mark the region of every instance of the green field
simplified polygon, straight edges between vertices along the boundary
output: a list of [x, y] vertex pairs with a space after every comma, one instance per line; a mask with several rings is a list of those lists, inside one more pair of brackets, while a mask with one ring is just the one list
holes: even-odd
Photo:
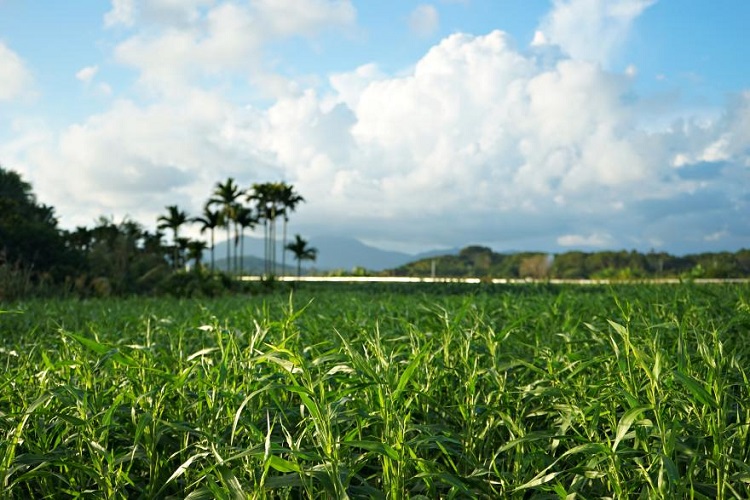
[[395, 498], [750, 498], [750, 287], [743, 285], [635, 285], [612, 287], [433, 285], [348, 285], [338, 284], [256, 296], [197, 300], [154, 299], [30, 302], [0, 307], [0, 401], [2, 498]]

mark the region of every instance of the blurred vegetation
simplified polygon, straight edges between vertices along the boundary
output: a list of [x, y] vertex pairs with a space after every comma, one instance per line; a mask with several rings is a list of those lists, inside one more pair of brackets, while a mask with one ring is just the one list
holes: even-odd
[[624, 280], [666, 278], [694, 279], [699, 278], [729, 279], [750, 277], [750, 250], [743, 249], [737, 252], [705, 253], [681, 256], [676, 256], [663, 252], [611, 251], [589, 252], [574, 251], [558, 254], [550, 254], [539, 252], [497, 253], [486, 247], [470, 246], [461, 250], [459, 254], [434, 257], [415, 261], [389, 272], [392, 276], [437, 277], [459, 278], [464, 277], [524, 279], [599, 279]]
[[[289, 212], [303, 200], [290, 185], [279, 183], [257, 184], [246, 190], [241, 190], [230, 177], [225, 184], [218, 183], [211, 198], [206, 203], [203, 216], [191, 218], [175, 205], [166, 206], [167, 212], [158, 218], [156, 231], [150, 231], [138, 222], [127, 218], [117, 223], [110, 217], [101, 217], [90, 227], [80, 226], [71, 231], [59, 228], [53, 208], [38, 202], [30, 184], [17, 173], [0, 167], [0, 301], [10, 301], [27, 297], [71, 296], [80, 298], [137, 295], [168, 295], [202, 297], [254, 290], [251, 285], [235, 280], [233, 276], [244, 274], [242, 251], [238, 246], [244, 229], [260, 224], [270, 227], [281, 217], [285, 228]], [[227, 247], [228, 256], [223, 269], [216, 265], [214, 253], [214, 230], [225, 227], [234, 238], [234, 248]], [[200, 224], [201, 232], [210, 231], [210, 243], [180, 236], [179, 229], [188, 224]], [[273, 282], [273, 274], [280, 270], [271, 251], [266, 254], [266, 281]], [[169, 231], [172, 240], [167, 244], [163, 230]], [[251, 205], [244, 205], [239, 199], [244, 197]], [[263, 285], [254, 287], [262, 291], [268, 287]], [[266, 229], [266, 237], [273, 233]], [[210, 259], [203, 258], [210, 252]]]

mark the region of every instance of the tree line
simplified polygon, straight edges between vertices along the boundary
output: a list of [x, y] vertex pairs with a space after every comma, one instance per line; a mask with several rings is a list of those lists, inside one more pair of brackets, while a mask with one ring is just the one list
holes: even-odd
[[[317, 252], [298, 234], [292, 243], [287, 244], [287, 227], [290, 215], [305, 200], [291, 185], [283, 182], [256, 183], [242, 190], [232, 177], [216, 184], [199, 215], [191, 216], [176, 205], [166, 206], [163, 214], [158, 217], [155, 231], [148, 231], [142, 224], [127, 218], [117, 224], [111, 217], [100, 217], [92, 227], [80, 226], [71, 231], [59, 228], [53, 207], [38, 202], [30, 184], [17, 173], [0, 167], [0, 300], [23, 296], [31, 293], [54, 293], [70, 291], [83, 295], [131, 294], [159, 292], [177, 288], [184, 292], [215, 293], [227, 287], [239, 287], [229, 276], [244, 273], [244, 233], [262, 225], [264, 237], [264, 278], [270, 279], [286, 271], [286, 251], [291, 252], [298, 263], [299, 274], [301, 260], [314, 260]], [[227, 251], [223, 269], [217, 263], [215, 252], [216, 231], [226, 230]], [[184, 237], [182, 230], [189, 225], [197, 225], [201, 234], [209, 233], [209, 241]], [[282, 225], [281, 267], [277, 261], [277, 228], [279, 220]], [[210, 263], [204, 263], [205, 252], [210, 250]]]
[[728, 279], [750, 277], [750, 250], [741, 250], [734, 252], [705, 253], [677, 256], [664, 252], [651, 251], [645, 253], [632, 250], [587, 252], [573, 251], [556, 254], [538, 252], [497, 253], [484, 246], [470, 246], [463, 249], [457, 254], [424, 259], [399, 267], [389, 274], [400, 276], [429, 277], [433, 272], [442, 277], [518, 278], [607, 279], [621, 280], [636, 279], [673, 278], [689, 279], [706, 278]]

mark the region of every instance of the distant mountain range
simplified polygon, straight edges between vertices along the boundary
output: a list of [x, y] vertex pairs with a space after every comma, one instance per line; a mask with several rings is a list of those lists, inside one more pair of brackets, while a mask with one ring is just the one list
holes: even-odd
[[[396, 268], [416, 260], [427, 258], [439, 255], [451, 255], [459, 253], [457, 249], [429, 251], [415, 255], [401, 252], [384, 250], [365, 244], [354, 238], [335, 236], [319, 236], [309, 238], [309, 246], [313, 247], [318, 249], [318, 256], [315, 262], [303, 261], [303, 268], [307, 269], [312, 268], [323, 270], [341, 269], [350, 271], [356, 267], [360, 267], [372, 271], [379, 271]], [[246, 236], [244, 240], [244, 268], [249, 272], [260, 272], [263, 268], [264, 242], [262, 238]], [[223, 268], [226, 257], [226, 241], [216, 243], [215, 256], [217, 267]], [[287, 252], [286, 259], [287, 273], [291, 272], [296, 270], [296, 262], [292, 253]], [[277, 264], [281, 266], [282, 241], [278, 240], [277, 245]], [[204, 262], [208, 263], [210, 259], [210, 252], [206, 251], [204, 255]]]

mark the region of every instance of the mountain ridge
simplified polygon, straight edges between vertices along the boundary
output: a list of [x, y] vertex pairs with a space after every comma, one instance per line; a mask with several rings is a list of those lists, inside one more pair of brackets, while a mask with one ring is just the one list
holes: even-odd
[[[327, 271], [340, 269], [348, 271], [358, 268], [363, 268], [369, 271], [380, 271], [396, 268], [420, 259], [443, 255], [450, 255], [458, 253], [458, 249], [440, 250], [435, 250], [414, 254], [389, 250], [385, 250], [363, 243], [355, 238], [343, 236], [327, 235], [320, 235], [308, 238], [308, 246], [318, 249], [318, 255], [316, 261], [303, 261], [302, 265], [303, 269], [313, 269]], [[245, 236], [243, 246], [245, 259], [263, 259], [264, 251], [264, 239], [252, 236]], [[226, 252], [227, 240], [223, 240], [215, 244], [214, 257], [217, 263], [221, 259], [226, 261]], [[286, 252], [285, 265], [289, 268], [296, 268], [296, 260], [291, 252]], [[277, 239], [276, 248], [278, 267], [282, 265], [282, 241]], [[247, 260], [245, 270], [256, 270], [257, 262], [253, 260]], [[210, 262], [210, 249], [204, 252], [204, 263]]]

